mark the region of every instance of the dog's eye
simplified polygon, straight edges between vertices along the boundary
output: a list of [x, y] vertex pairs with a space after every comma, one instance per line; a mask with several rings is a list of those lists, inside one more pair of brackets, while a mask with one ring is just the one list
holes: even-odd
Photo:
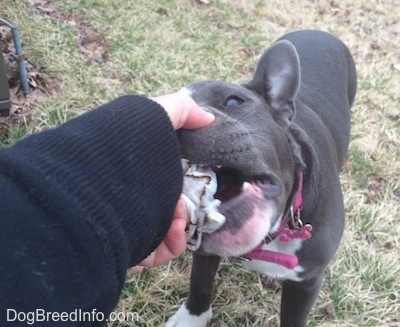
[[237, 106], [243, 103], [244, 101], [244, 100], [237, 96], [231, 95], [225, 101], [223, 105], [226, 107], [230, 107], [229, 108]]

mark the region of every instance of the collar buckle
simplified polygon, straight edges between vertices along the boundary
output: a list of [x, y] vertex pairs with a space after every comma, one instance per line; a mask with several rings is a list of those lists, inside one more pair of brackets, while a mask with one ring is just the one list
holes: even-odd
[[290, 223], [292, 228], [296, 230], [297, 230], [301, 229], [304, 225], [304, 224], [301, 219], [301, 213], [302, 207], [297, 208], [296, 212], [294, 209], [294, 208], [293, 204], [290, 208]]

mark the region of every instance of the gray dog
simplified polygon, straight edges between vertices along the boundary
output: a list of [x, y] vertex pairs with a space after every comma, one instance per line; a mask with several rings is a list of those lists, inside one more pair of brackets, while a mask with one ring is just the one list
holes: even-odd
[[338, 175], [347, 153], [350, 130], [350, 111], [356, 92], [356, 70], [350, 51], [339, 39], [325, 32], [307, 30], [287, 34], [272, 45], [261, 57], [252, 80], [248, 83], [240, 86], [214, 81], [200, 81], [185, 87], [199, 105], [216, 116], [214, 123], [206, 128], [192, 131], [184, 130], [179, 133], [182, 155], [193, 163], [205, 165], [212, 168], [217, 177], [218, 189], [214, 197], [222, 202], [217, 210], [227, 218], [225, 224], [213, 234], [204, 234], [199, 250], [194, 253], [189, 296], [179, 310], [167, 323], [167, 327], [205, 327], [211, 319], [211, 301], [213, 280], [221, 257], [241, 257], [246, 268], [283, 280], [281, 307], [281, 326], [306, 326], [309, 313], [318, 296], [325, 269], [338, 248], [344, 227], [344, 204]]

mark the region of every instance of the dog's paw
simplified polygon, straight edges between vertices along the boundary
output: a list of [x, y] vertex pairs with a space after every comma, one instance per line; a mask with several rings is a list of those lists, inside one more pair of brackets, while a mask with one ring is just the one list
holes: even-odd
[[165, 327], [206, 327], [211, 319], [212, 315], [212, 311], [211, 307], [205, 312], [198, 316], [190, 314], [190, 313], [186, 307], [186, 303], [183, 303], [179, 309], [166, 323]]

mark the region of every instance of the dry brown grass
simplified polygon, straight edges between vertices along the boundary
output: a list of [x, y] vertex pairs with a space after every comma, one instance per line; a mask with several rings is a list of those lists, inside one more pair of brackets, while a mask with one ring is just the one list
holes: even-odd
[[[198, 1], [192, 0], [162, 1], [148, 0], [123, 1], [67, 0], [57, 2], [56, 12], [35, 12], [35, 1], [3, 0], [1, 14], [19, 25], [30, 62], [42, 64], [48, 73], [58, 75], [62, 81], [62, 91], [37, 107], [33, 126], [53, 126], [64, 121], [74, 114], [125, 92], [153, 95], [175, 90], [194, 80], [205, 78], [218, 79], [237, 83], [247, 81], [251, 76], [257, 58], [268, 44], [286, 32], [306, 28], [322, 29], [338, 36], [348, 45], [355, 58], [359, 76], [359, 88], [352, 114], [352, 140], [342, 179], [347, 211], [347, 226], [340, 250], [327, 270], [320, 298], [311, 314], [310, 326], [400, 326], [400, 73], [400, 33], [399, 4], [398, 0], [290, 1], [222, 0]], [[239, 263], [226, 261], [217, 277], [213, 306], [214, 316], [211, 326], [277, 326], [279, 313], [279, 284], [242, 269]], [[128, 277], [119, 310], [138, 312], [140, 319], [130, 326], [160, 326], [176, 309], [188, 292], [190, 256], [186, 255], [169, 265]], [[82, 36], [89, 30], [100, 48], [82, 49]], [[103, 61], [90, 55], [100, 50]], [[112, 325], [122, 327], [130, 324], [121, 322]]]

